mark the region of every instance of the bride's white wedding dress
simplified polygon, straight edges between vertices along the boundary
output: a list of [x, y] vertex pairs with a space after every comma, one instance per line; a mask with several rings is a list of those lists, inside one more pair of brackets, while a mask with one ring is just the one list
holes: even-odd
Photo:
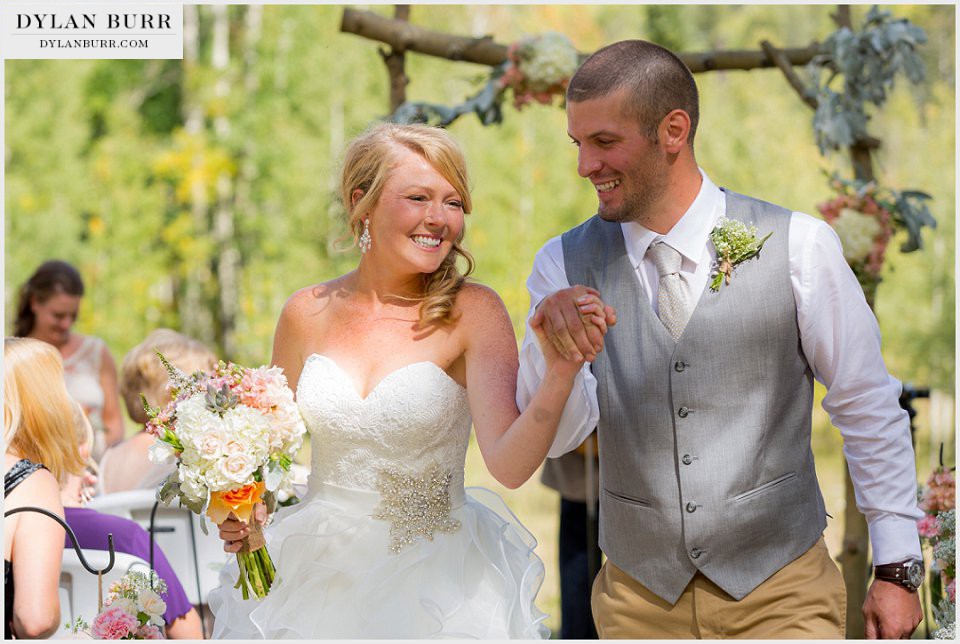
[[464, 463], [471, 426], [466, 391], [433, 362], [416, 362], [390, 373], [362, 400], [347, 375], [331, 358], [313, 353], [303, 365], [296, 398], [311, 435], [312, 469], [307, 496], [297, 505], [281, 509], [266, 532], [267, 546], [277, 568], [277, 580], [266, 599], [244, 601], [234, 586], [239, 571], [233, 557], [221, 574], [221, 587], [211, 593], [209, 603], [215, 615], [215, 638], [544, 638], [550, 634], [534, 601], [543, 579], [543, 564], [533, 552], [536, 542], [494, 492], [480, 488], [464, 489]]

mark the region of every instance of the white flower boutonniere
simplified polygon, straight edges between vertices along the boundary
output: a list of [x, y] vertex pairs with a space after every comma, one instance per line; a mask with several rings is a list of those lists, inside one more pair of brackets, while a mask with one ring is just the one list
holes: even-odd
[[722, 217], [717, 223], [710, 236], [717, 253], [717, 259], [714, 264], [711, 274], [712, 279], [710, 287], [712, 291], [718, 292], [724, 283], [729, 285], [734, 267], [745, 261], [758, 256], [766, 240], [771, 236], [772, 232], [758, 240], [756, 236], [757, 230], [755, 226], [749, 226], [738, 220], [732, 220]]

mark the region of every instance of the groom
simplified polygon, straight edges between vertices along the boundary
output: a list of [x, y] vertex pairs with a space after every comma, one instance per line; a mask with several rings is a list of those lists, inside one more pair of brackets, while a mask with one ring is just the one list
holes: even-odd
[[[600, 544], [608, 559], [594, 584], [592, 604], [599, 634], [605, 638], [843, 638], [846, 597], [843, 580], [822, 539], [827, 516], [815, 473], [810, 435], [814, 377], [829, 389], [822, 404], [841, 433], [859, 508], [867, 516], [876, 570], [863, 610], [869, 637], [908, 638], [922, 617], [916, 587], [921, 574], [914, 458], [906, 415], [898, 406], [900, 383], [888, 374], [881, 356], [879, 328], [831, 228], [820, 220], [717, 187], [697, 164], [693, 149], [699, 114], [697, 87], [689, 70], [672, 52], [651, 43], [635, 40], [615, 43], [591, 55], [572, 78], [567, 91], [568, 134], [578, 148], [578, 173], [594, 185], [599, 200], [598, 215], [547, 243], [537, 256], [528, 283], [533, 307], [529, 324], [543, 327], [561, 351], [595, 358], [578, 378], [549, 456], [558, 456], [574, 448], [598, 425], [601, 483]], [[735, 265], [716, 291], [711, 288], [716, 252], [710, 233], [734, 234], [743, 222], [749, 242], [770, 235], [759, 256]], [[594, 331], [578, 314], [575, 285], [595, 287], [618, 316], [601, 352]], [[518, 403], [523, 409], [543, 374], [543, 359], [529, 330], [522, 349]]]

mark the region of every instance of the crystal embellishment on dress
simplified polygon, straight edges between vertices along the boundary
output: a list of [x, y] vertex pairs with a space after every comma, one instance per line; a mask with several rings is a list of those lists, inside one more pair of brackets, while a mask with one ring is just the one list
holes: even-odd
[[439, 466], [435, 465], [422, 476], [411, 475], [396, 468], [386, 468], [379, 472], [378, 486], [382, 499], [372, 518], [391, 522], [391, 537], [390, 550], [397, 554], [406, 546], [413, 544], [418, 536], [432, 540], [435, 532], [453, 533], [461, 527], [460, 521], [450, 517], [451, 501], [449, 490], [452, 474], [441, 470]]

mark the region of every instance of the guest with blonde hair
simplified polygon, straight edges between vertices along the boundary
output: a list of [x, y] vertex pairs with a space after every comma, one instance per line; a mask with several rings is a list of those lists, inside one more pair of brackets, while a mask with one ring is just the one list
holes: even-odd
[[[171, 399], [167, 390], [168, 374], [157, 355], [158, 350], [174, 365], [186, 373], [213, 368], [218, 361], [214, 353], [198, 341], [173, 330], [162, 328], [154, 331], [125, 355], [120, 370], [120, 392], [130, 418], [142, 426], [148, 421], [140, 396], [142, 393], [151, 407], [163, 407]], [[172, 470], [172, 465], [153, 464], [148, 457], [149, 448], [154, 442], [154, 437], [143, 430], [106, 451], [100, 463], [102, 493], [111, 493], [136, 489], [156, 488]]]
[[[61, 356], [53, 346], [39, 340], [7, 337], [4, 342], [4, 439], [6, 446], [4, 479], [5, 511], [26, 506], [38, 507], [63, 517], [59, 486], [71, 474], [81, 474], [84, 466], [74, 434], [72, 402], [65, 389]], [[23, 512], [4, 518], [5, 638], [46, 638], [56, 631], [60, 623], [59, 581], [65, 530], [56, 522], [43, 514]]]

